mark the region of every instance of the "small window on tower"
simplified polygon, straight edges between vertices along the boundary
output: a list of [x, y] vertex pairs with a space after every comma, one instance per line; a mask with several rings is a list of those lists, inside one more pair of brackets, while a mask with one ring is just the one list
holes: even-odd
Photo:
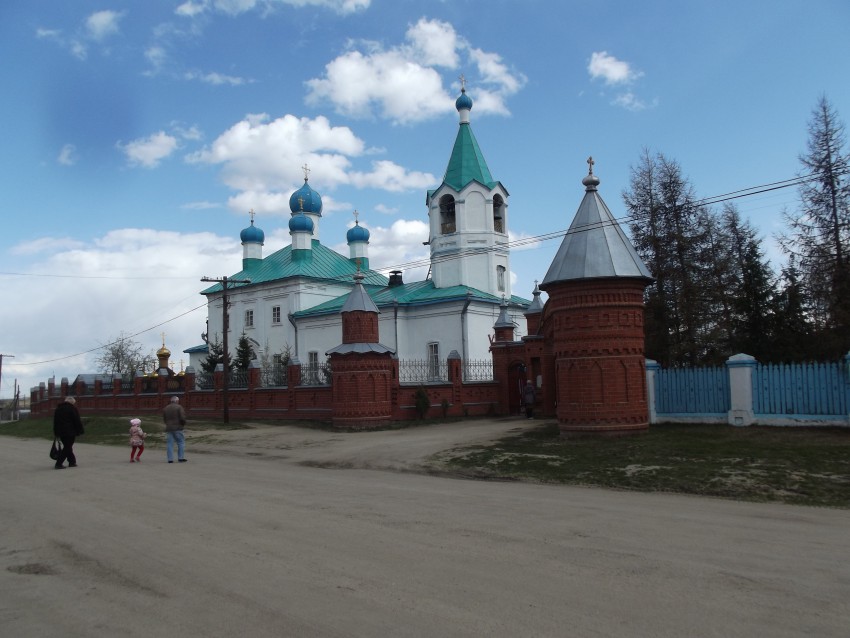
[[254, 323], [254, 310], [245, 310], [245, 327], [253, 327]]
[[504, 199], [499, 195], [495, 195], [493, 199], [493, 206], [494, 228], [495, 232], [504, 233], [505, 223], [504, 225], [505, 207]]
[[456, 232], [455, 205], [455, 199], [450, 195], [445, 195], [440, 198], [440, 212], [441, 234], [447, 234]]
[[497, 273], [497, 287], [499, 291], [505, 291], [505, 276], [506, 268], [500, 265], [496, 267]]

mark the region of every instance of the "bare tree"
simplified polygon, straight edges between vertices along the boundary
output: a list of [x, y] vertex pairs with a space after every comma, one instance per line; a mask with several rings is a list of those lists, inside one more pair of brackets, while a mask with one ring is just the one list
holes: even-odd
[[145, 354], [141, 345], [122, 333], [117, 338], [111, 339], [108, 343], [103, 344], [95, 360], [95, 364], [99, 372], [106, 374], [119, 375], [134, 375], [143, 373], [146, 369], [153, 369], [156, 363], [156, 359], [152, 353]]

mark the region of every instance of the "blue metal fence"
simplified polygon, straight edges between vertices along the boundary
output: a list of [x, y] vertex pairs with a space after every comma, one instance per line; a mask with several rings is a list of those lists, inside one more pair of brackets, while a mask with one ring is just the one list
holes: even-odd
[[758, 364], [754, 369], [752, 378], [753, 392], [753, 410], [754, 414], [846, 416], [850, 405], [850, 383], [848, 383], [848, 372], [843, 364], [836, 362], [783, 365]]
[[685, 368], [659, 369], [656, 374], [656, 412], [666, 414], [719, 414], [728, 412], [730, 408], [729, 376], [726, 367], [713, 367], [711, 368]]

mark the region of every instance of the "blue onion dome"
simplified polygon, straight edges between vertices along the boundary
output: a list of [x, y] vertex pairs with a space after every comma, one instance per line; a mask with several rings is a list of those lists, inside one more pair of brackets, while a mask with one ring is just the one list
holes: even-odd
[[366, 228], [359, 226], [359, 221], [355, 221], [355, 226], [348, 230], [346, 236], [348, 243], [357, 242], [368, 242], [370, 237], [370, 232]]
[[473, 102], [471, 98], [466, 94], [465, 88], [461, 88], [461, 95], [457, 98], [456, 103], [456, 109], [459, 111], [463, 109], [470, 110], [472, 109]]
[[289, 228], [291, 232], [308, 232], [312, 234], [314, 229], [314, 223], [310, 218], [303, 214], [297, 214], [292, 216], [289, 222]]
[[301, 212], [320, 215], [323, 207], [321, 196], [309, 186], [307, 179], [305, 178], [304, 185], [292, 194], [289, 201], [290, 210], [294, 214]]
[[255, 243], [264, 244], [264, 232], [259, 228], [254, 226], [254, 222], [252, 218], [250, 226], [242, 230], [240, 234], [241, 243]]

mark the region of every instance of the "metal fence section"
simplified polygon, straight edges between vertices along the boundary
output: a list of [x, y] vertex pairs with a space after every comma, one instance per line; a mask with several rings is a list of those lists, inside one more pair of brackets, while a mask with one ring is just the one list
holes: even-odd
[[729, 412], [731, 402], [728, 370], [724, 367], [713, 367], [711, 368], [685, 368], [659, 369], [656, 374], [656, 409], [658, 413], [671, 414], [717, 414]]
[[262, 387], [270, 388], [271, 387], [287, 387], [288, 383], [286, 366], [272, 366], [261, 370], [260, 376], [260, 380]]
[[229, 381], [229, 388], [248, 388], [248, 372], [245, 370], [234, 370], [230, 372]]
[[213, 373], [201, 372], [196, 374], [195, 381], [196, 379], [196, 388], [199, 390], [210, 390], [214, 389], [214, 377]]
[[463, 362], [462, 373], [464, 382], [479, 382], [492, 381], [494, 377], [492, 360], [470, 360]]
[[753, 393], [753, 410], [754, 414], [846, 416], [850, 407], [850, 383], [845, 365], [837, 362], [823, 363], [779, 364], [760, 364], [754, 367], [752, 379]]
[[331, 385], [332, 375], [331, 366], [329, 362], [318, 364], [302, 364], [301, 369], [301, 386], [312, 386]]
[[443, 383], [448, 382], [448, 366], [447, 361], [438, 361], [423, 359], [416, 360], [399, 360], [399, 382], [404, 384], [435, 383]]

